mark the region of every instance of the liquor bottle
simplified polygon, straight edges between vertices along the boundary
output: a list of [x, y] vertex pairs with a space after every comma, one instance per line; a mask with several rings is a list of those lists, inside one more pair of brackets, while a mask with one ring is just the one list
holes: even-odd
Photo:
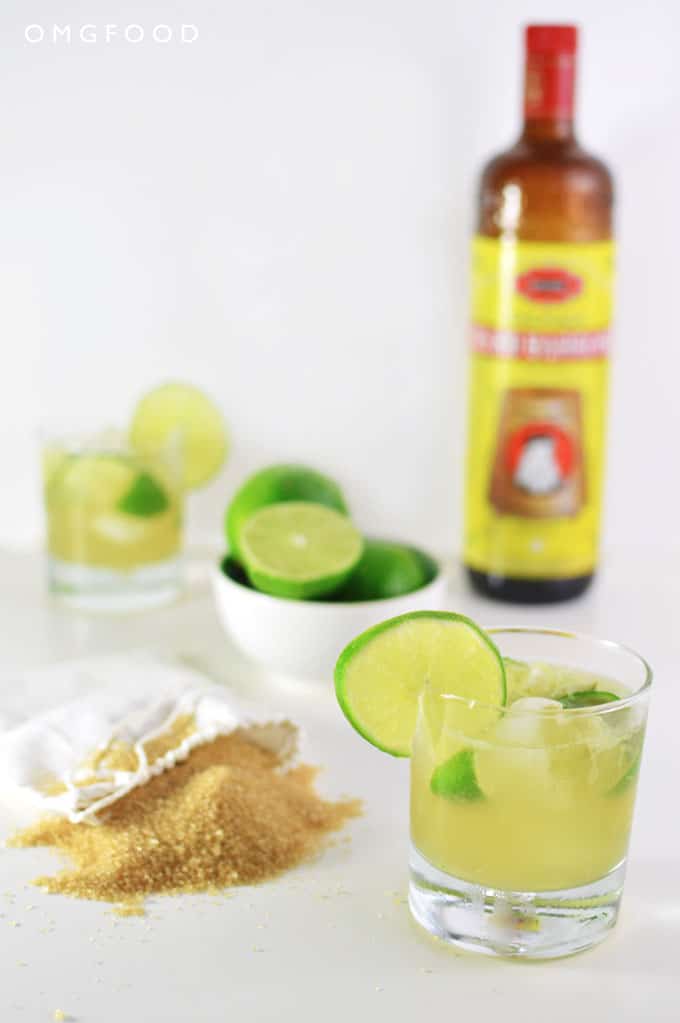
[[486, 595], [525, 604], [557, 601], [581, 595], [592, 579], [597, 561], [606, 423], [608, 332], [611, 317], [613, 276], [612, 177], [604, 164], [581, 148], [574, 135], [574, 101], [577, 28], [566, 25], [527, 26], [523, 131], [515, 146], [492, 159], [482, 172], [476, 233], [472, 253], [472, 326], [468, 421], [464, 561], [474, 588]]

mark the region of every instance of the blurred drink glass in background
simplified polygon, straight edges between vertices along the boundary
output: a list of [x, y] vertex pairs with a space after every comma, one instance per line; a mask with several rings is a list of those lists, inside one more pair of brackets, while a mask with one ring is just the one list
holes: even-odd
[[156, 451], [142, 454], [132, 449], [124, 435], [111, 430], [93, 434], [44, 437], [42, 455], [44, 493], [47, 527], [48, 576], [50, 591], [69, 605], [80, 608], [124, 611], [164, 603], [178, 595], [182, 581], [181, 556], [184, 491], [183, 438], [178, 430]]

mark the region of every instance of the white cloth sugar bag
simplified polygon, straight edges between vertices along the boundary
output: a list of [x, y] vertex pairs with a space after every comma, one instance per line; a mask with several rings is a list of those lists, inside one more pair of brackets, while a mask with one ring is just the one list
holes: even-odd
[[[248, 708], [223, 687], [211, 683], [205, 676], [177, 661], [142, 653], [73, 662], [29, 673], [16, 680], [11, 697], [3, 700], [4, 711], [0, 718], [0, 796], [30, 804], [37, 812], [62, 814], [75, 823], [88, 820], [95, 824], [97, 813], [139, 785], [185, 758], [194, 747], [238, 730], [275, 753], [286, 764], [297, 752], [299, 736], [297, 725], [280, 715], [266, 715]], [[127, 769], [106, 765], [106, 758], [93, 762], [93, 755], [123, 748], [129, 755], [123, 758]], [[148, 743], [162, 738], [163, 755], [147, 757]], [[52, 708], [35, 713], [35, 704], [45, 706], [46, 693]]]

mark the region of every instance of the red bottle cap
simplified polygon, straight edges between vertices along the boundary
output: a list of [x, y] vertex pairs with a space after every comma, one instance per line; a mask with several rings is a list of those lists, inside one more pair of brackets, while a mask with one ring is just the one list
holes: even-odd
[[568, 120], [573, 117], [575, 76], [575, 60], [578, 38], [577, 27], [570, 25], [530, 25], [525, 29], [526, 57], [524, 111], [526, 119], [561, 119]]
[[528, 25], [525, 32], [527, 54], [555, 54], [559, 53], [576, 54], [578, 40], [578, 30], [576, 26], [570, 25]]

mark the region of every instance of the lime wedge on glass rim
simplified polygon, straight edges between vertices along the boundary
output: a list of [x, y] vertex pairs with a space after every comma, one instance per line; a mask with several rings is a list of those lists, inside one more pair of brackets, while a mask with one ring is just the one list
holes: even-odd
[[134, 411], [129, 433], [131, 446], [142, 455], [155, 455], [172, 444], [176, 437], [181, 445], [183, 472], [184, 489], [195, 490], [215, 477], [225, 461], [228, 449], [228, 439], [226, 427], [221, 411], [210, 398], [194, 386], [177, 382], [171, 382], [160, 386], [141, 398]]
[[363, 538], [345, 514], [317, 503], [299, 501], [268, 505], [249, 517], [241, 529], [240, 546], [247, 575], [256, 588], [271, 595], [292, 599], [310, 599], [330, 594], [343, 583], [359, 560], [363, 549]]
[[451, 612], [419, 611], [392, 618], [369, 629], [354, 639], [340, 655], [335, 668], [335, 685], [338, 702], [349, 722], [362, 737], [381, 750], [394, 756], [409, 757], [411, 750], [421, 693], [446, 694], [488, 707], [502, 707], [506, 700], [505, 669], [501, 655], [488, 635], [468, 618]]

